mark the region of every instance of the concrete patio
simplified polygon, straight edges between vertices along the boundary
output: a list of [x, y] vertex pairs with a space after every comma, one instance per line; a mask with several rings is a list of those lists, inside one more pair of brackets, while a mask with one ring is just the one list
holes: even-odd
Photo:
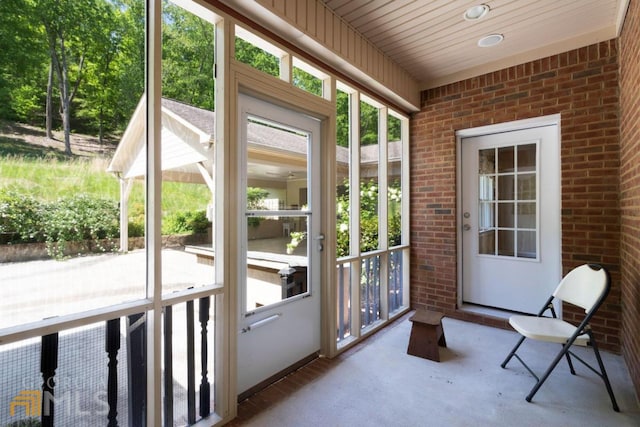
[[[323, 425], [346, 426], [472, 426], [481, 425], [504, 426], [640, 426], [640, 408], [623, 357], [603, 351], [603, 357], [621, 412], [614, 413], [601, 379], [581, 365], [576, 366], [579, 375], [572, 377], [562, 362], [535, 397], [532, 404], [523, 399], [535, 382], [515, 359], [503, 370], [499, 365], [517, 338], [515, 332], [444, 318], [443, 323], [448, 347], [440, 349], [441, 363], [406, 355], [411, 323], [406, 315], [359, 345], [332, 360], [320, 358], [277, 383], [241, 403], [238, 418], [231, 425], [280, 426], [310, 426]], [[43, 318], [135, 299], [144, 296], [145, 251], [133, 251], [126, 255], [110, 254], [80, 257], [63, 261], [38, 261], [0, 264], [0, 327], [38, 320]], [[197, 263], [195, 255], [179, 250], [164, 250], [163, 255], [163, 280], [166, 292], [213, 282], [212, 266]], [[0, 354], [7, 358], [3, 364], [3, 382], [27, 368], [37, 387], [37, 354], [33, 342], [0, 347]], [[528, 345], [523, 353], [535, 371], [542, 371], [557, 349], [556, 345]], [[19, 388], [3, 395], [4, 402], [10, 400], [20, 388], [30, 387], [34, 384], [15, 384]], [[102, 337], [91, 333], [97, 354], [101, 354]], [[12, 363], [24, 364], [28, 353], [30, 363], [19, 369], [11, 368]], [[592, 351], [579, 349], [586, 360], [593, 360]], [[80, 368], [79, 362], [72, 358], [66, 360], [67, 366]], [[183, 389], [183, 379], [177, 379], [177, 391]], [[121, 399], [125, 399], [127, 389], [120, 389]]]
[[[504, 370], [499, 365], [518, 338], [514, 332], [447, 318], [442, 319], [448, 348], [440, 348], [441, 363], [406, 354], [411, 325], [409, 313], [364, 342], [333, 359], [320, 358], [259, 393], [239, 404], [239, 415], [232, 426], [385, 426], [491, 426], [495, 427], [580, 426], [640, 426], [640, 408], [627, 369], [621, 356], [603, 352], [603, 357], [621, 413], [614, 412], [602, 381], [582, 365], [576, 364], [577, 376], [571, 376], [565, 364], [561, 363], [529, 404], [524, 399], [535, 381], [515, 359]], [[543, 371], [558, 349], [557, 345], [527, 345], [522, 354], [537, 372]], [[593, 360], [593, 351], [580, 348], [578, 353], [588, 361]]]

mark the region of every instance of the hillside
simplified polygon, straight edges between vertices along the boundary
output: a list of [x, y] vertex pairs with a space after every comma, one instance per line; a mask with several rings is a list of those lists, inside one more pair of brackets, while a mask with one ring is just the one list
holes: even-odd
[[[32, 158], [37, 158], [49, 156], [64, 158], [64, 133], [60, 131], [54, 131], [54, 139], [47, 138], [44, 129], [26, 124], [0, 121], [0, 156], [20, 156]], [[111, 157], [117, 146], [118, 140], [113, 138], [107, 139], [105, 143], [101, 144], [96, 136], [71, 133], [71, 149], [74, 157]]]

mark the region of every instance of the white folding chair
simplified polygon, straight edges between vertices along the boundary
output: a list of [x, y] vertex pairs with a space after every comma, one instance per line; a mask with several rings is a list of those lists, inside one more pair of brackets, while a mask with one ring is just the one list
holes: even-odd
[[[562, 358], [566, 357], [571, 374], [575, 375], [572, 357], [579, 361], [603, 379], [615, 412], [619, 411], [607, 374], [590, 327], [589, 322], [608, 294], [610, 289], [610, 275], [604, 267], [594, 264], [584, 264], [574, 269], [564, 277], [540, 311], [537, 316], [519, 315], [510, 316], [509, 324], [522, 336], [501, 365], [503, 369], [514, 355], [532, 375], [537, 381], [526, 398], [529, 403]], [[562, 349], [553, 360], [543, 375], [539, 378], [520, 357], [516, 352], [526, 338], [537, 340], [562, 344]], [[577, 327], [557, 317], [552, 303], [554, 298], [583, 308], [586, 314], [583, 320]], [[573, 344], [592, 347], [599, 366], [599, 371], [572, 352], [570, 348]], [[548, 309], [552, 317], [542, 316]]]

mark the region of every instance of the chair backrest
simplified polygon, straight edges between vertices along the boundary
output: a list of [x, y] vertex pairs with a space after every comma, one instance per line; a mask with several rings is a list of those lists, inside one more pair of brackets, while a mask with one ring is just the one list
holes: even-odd
[[610, 277], [608, 271], [602, 266], [595, 264], [584, 264], [570, 271], [562, 280], [557, 287], [553, 294], [554, 297], [581, 307], [585, 309], [585, 312], [589, 312], [593, 308], [597, 308], [596, 304], [602, 302], [608, 293], [610, 286]]

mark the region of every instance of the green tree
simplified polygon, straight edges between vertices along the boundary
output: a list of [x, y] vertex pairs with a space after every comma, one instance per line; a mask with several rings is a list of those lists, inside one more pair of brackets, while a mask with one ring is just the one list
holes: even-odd
[[279, 76], [279, 60], [274, 56], [251, 44], [240, 38], [236, 37], [235, 44], [235, 59], [241, 62], [249, 65], [270, 75], [277, 77]]
[[[360, 182], [360, 252], [366, 252], [378, 249], [378, 184], [373, 180]], [[349, 243], [350, 215], [349, 205], [350, 201], [348, 181], [345, 180], [337, 197], [337, 219], [336, 223], [337, 239], [337, 257], [347, 256], [350, 252]], [[387, 195], [389, 205], [388, 216], [388, 246], [394, 246], [400, 244], [401, 238], [401, 192], [399, 182], [394, 181], [390, 184]]]
[[349, 128], [350, 122], [349, 95], [346, 93], [341, 91], [337, 91], [336, 102], [336, 108], [337, 140], [336, 142], [339, 147], [349, 147]]
[[293, 67], [293, 85], [302, 89], [312, 94], [319, 96], [323, 96], [323, 83], [320, 79], [301, 69]]
[[114, 131], [124, 129], [144, 92], [145, 72], [145, 7], [144, 2], [137, 0], [113, 0], [119, 28], [122, 37], [119, 44], [118, 53], [113, 64], [115, 79], [112, 90], [113, 98], [111, 105], [113, 115], [112, 119]]
[[[48, 48], [53, 72], [56, 81], [60, 105], [60, 112], [64, 134], [65, 153], [71, 155], [70, 135], [71, 131], [71, 115], [72, 103], [85, 74], [85, 60], [97, 60], [97, 56], [105, 52], [101, 48], [104, 41], [104, 29], [97, 23], [110, 22], [111, 4], [103, 0], [87, 0], [80, 2], [73, 0], [39, 0], [33, 2], [30, 11], [43, 26]], [[52, 94], [53, 90], [48, 90], [47, 94]]]
[[215, 30], [214, 25], [168, 1], [163, 1], [163, 61], [162, 66], [163, 96], [184, 102], [191, 105], [210, 110], [214, 110], [214, 38]]
[[362, 146], [373, 145], [378, 143], [378, 118], [379, 110], [375, 107], [365, 102], [360, 101], [360, 140]]
[[46, 47], [40, 26], [35, 23], [28, 12], [30, 5], [27, 0], [1, 0], [0, 5], [0, 118], [15, 120], [36, 124], [41, 116], [44, 103], [44, 93], [43, 88], [46, 83], [46, 66], [48, 57]]
[[84, 83], [79, 88], [77, 98], [76, 118], [86, 122], [84, 127], [93, 130], [97, 129], [99, 140], [102, 144], [106, 129], [114, 126], [113, 119], [118, 108], [118, 95], [116, 83], [119, 71], [116, 67], [121, 44], [124, 37], [123, 29], [114, 10], [109, 9], [95, 32], [95, 51], [92, 56], [92, 60], [86, 61]]

